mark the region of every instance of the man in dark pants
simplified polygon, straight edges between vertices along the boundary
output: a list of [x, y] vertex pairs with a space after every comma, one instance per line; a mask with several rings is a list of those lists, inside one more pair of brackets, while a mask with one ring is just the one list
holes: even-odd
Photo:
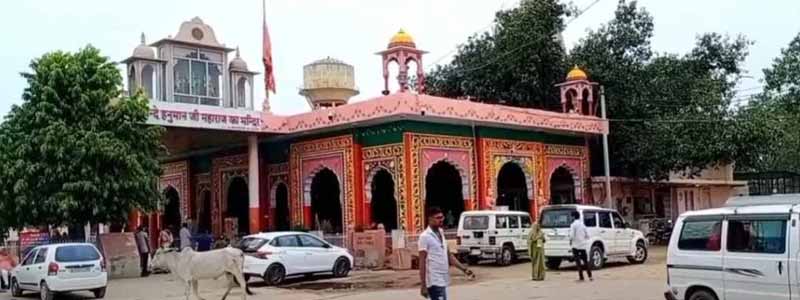
[[150, 273], [148, 267], [148, 262], [150, 250], [149, 242], [149, 238], [147, 232], [147, 226], [140, 226], [135, 236], [139, 254], [140, 255], [140, 259], [141, 277], [147, 277]]
[[474, 273], [459, 262], [456, 258], [454, 254], [449, 252], [442, 228], [443, 222], [445, 218], [441, 210], [435, 206], [427, 209], [428, 223], [428, 227], [419, 237], [418, 245], [419, 253], [419, 273], [421, 282], [420, 295], [431, 300], [447, 300], [447, 296], [446, 289], [449, 284], [449, 270], [450, 266], [454, 266], [463, 272], [470, 280], [474, 278]]
[[574, 210], [571, 214], [573, 218], [573, 222], [570, 226], [570, 243], [572, 250], [574, 260], [577, 266], [580, 281], [584, 281], [583, 270], [585, 269], [590, 281], [594, 280], [592, 279], [591, 266], [588, 262], [587, 253], [587, 243], [590, 237], [589, 236], [588, 231], [582, 221], [580, 216], [580, 212]]

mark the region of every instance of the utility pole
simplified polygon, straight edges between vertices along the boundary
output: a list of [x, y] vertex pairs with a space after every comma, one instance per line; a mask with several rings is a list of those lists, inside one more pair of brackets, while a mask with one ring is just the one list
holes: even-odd
[[[603, 144], [604, 167], [605, 177], [605, 190], [607, 207], [615, 209], [615, 205], [612, 200], [611, 193], [611, 188], [610, 167], [609, 156], [608, 135], [608, 131], [602, 134]], [[606, 110], [606, 102], [605, 97], [604, 88], [601, 84], [600, 89], [600, 94], [601, 116], [602, 119], [607, 121]], [[610, 123], [608, 129], [610, 131]]]

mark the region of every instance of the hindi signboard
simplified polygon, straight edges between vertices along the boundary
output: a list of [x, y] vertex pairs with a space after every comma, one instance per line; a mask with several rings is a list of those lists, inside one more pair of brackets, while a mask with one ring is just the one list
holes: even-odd
[[239, 131], [259, 131], [262, 125], [261, 114], [259, 111], [218, 107], [201, 105], [175, 103], [167, 102], [151, 102], [147, 124], [171, 127], [181, 127]]

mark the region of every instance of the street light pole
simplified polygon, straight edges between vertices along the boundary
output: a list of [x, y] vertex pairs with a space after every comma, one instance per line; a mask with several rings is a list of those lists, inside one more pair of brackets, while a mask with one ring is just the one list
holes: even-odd
[[[608, 134], [608, 130], [610, 130], [610, 125], [608, 129], [602, 136], [603, 142], [604, 170], [605, 174], [605, 190], [607, 207], [614, 209], [614, 204], [612, 200], [611, 193], [610, 163], [609, 160]], [[600, 89], [600, 94], [601, 116], [602, 119], [607, 121], [606, 110], [606, 104], [604, 88], [601, 84]]]

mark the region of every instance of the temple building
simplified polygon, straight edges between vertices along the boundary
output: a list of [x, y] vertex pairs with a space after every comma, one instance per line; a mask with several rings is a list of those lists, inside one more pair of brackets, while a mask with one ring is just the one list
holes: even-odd
[[[348, 99], [358, 94], [352, 65], [332, 58], [324, 58], [304, 66], [304, 83], [299, 93], [307, 99], [310, 111], [294, 115], [280, 115], [270, 112], [268, 101], [254, 100], [255, 72], [239, 55], [240, 50], [221, 44], [211, 26], [196, 18], [182, 23], [176, 35], [147, 44], [144, 38], [125, 61], [130, 92], [144, 92], [152, 101], [148, 123], [167, 128], [163, 141], [169, 153], [160, 158], [164, 168], [159, 184], [165, 196], [159, 212], [147, 215], [133, 211], [128, 226], [148, 224], [153, 231], [191, 219], [199, 229], [219, 234], [234, 234], [293, 229], [320, 230], [332, 236], [382, 224], [387, 230], [400, 229], [412, 234], [425, 229], [424, 208], [437, 205], [445, 210], [447, 226], [454, 226], [460, 213], [467, 210], [504, 208], [531, 212], [534, 217], [541, 206], [553, 203], [592, 203], [587, 139], [608, 131], [608, 123], [596, 116], [595, 86], [578, 67], [569, 72], [564, 83], [552, 88], [561, 90], [562, 112], [527, 109], [431, 96], [425, 93], [424, 54], [411, 35], [401, 30], [391, 38], [374, 62], [383, 64], [383, 73], [365, 77], [384, 81], [385, 92], [351, 104]], [[397, 79], [399, 90], [388, 91], [390, 81]], [[417, 65], [417, 74], [409, 74], [411, 62]], [[390, 74], [392, 64], [398, 65], [397, 74]], [[410, 76], [416, 76], [416, 85], [410, 85]]]

